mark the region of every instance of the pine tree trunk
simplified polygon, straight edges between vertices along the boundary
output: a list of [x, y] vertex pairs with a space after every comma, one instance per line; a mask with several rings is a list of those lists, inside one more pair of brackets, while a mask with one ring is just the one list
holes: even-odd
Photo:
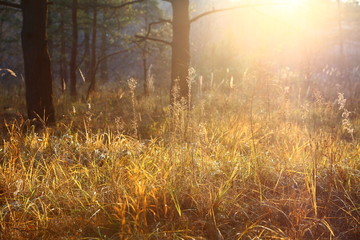
[[[53, 38], [52, 40], [53, 33], [52, 35], [51, 29], [46, 30], [51, 33], [49, 34], [47, 34], [47, 41], [48, 51], [50, 59], [53, 59], [54, 47]], [[52, 26], [52, 16], [53, 12], [50, 12], [50, 9], [47, 9], [47, 26]]]
[[75, 100], [77, 96], [77, 91], [76, 87], [77, 83], [76, 74], [77, 55], [78, 33], [77, 13], [78, 5], [78, 0], [73, 0], [72, 5], [72, 48], [71, 52], [70, 69], [70, 94], [73, 100]]
[[[93, 9], [92, 34], [92, 38], [91, 51], [90, 73], [90, 85], [88, 89], [87, 98], [89, 98], [89, 97], [94, 90], [95, 92], [96, 86], [96, 54], [97, 34], [97, 9], [95, 6]], [[95, 3], [93, 4], [96, 4], [96, 0]]]
[[[100, 75], [101, 81], [105, 83], [106, 82], [108, 81], [108, 63], [107, 59], [105, 59], [101, 62], [100, 69]], [[107, 28], [103, 27], [101, 33], [101, 56], [103, 56], [103, 57], [107, 55], [107, 40], [106, 29]], [[105, 22], [105, 18], [104, 16], [104, 20]]]
[[190, 65], [190, 30], [189, 7], [189, 0], [172, 0], [173, 18], [173, 37], [172, 54], [171, 85], [172, 90], [175, 85], [176, 79], [178, 79], [178, 86], [180, 89], [179, 93], [181, 98], [187, 99], [189, 94], [189, 89], [187, 81], [189, 65]]
[[32, 1], [28, 0], [22, 0], [21, 4], [23, 16], [23, 24], [21, 36], [24, 60], [26, 95], [28, 118], [37, 122], [40, 120], [50, 124], [55, 122], [55, 112], [52, 99], [52, 79], [51, 66], [47, 43], [47, 36], [46, 32], [47, 26], [47, 0], [41, 0]]
[[[142, 50], [142, 54], [143, 72], [143, 76], [144, 86], [143, 84], [144, 90], [144, 94], [145, 96], [149, 96], [150, 94], [149, 84], [148, 73], [148, 69], [147, 56], [148, 46], [147, 41], [145, 41]], [[148, 19], [149, 5], [147, 1], [146, 4], [146, 14], [144, 17], [144, 23], [145, 29], [148, 25]]]
[[[85, 67], [84, 71], [86, 80], [90, 79], [90, 29], [89, 27], [85, 27], [84, 30], [84, 67]], [[89, 15], [89, 11], [87, 7], [86, 12], [86, 14]]]
[[143, 70], [144, 88], [144, 94], [145, 96], [149, 96], [150, 94], [149, 83], [148, 74], [147, 57], [147, 43], [145, 42], [143, 47], [142, 50], [142, 54]]
[[[3, 20], [4, 19], [0, 18], [0, 41], [2, 44], [3, 40], [3, 36], [2, 38], [3, 34]], [[3, 54], [0, 54], [0, 62], [2, 65], [3, 61]], [[2, 46], [0, 44], [0, 50], [2, 50]]]
[[60, 17], [60, 35], [60, 67], [59, 71], [61, 87], [62, 92], [65, 92], [67, 83], [67, 77], [66, 58], [65, 31], [65, 17], [64, 10], [61, 10]]

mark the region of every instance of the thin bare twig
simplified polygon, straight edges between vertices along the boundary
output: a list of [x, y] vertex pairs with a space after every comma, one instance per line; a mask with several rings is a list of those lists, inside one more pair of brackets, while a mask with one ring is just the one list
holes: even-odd
[[159, 24], [167, 23], [172, 24], [172, 22], [171, 20], [163, 19], [158, 20], [160, 21], [153, 22], [149, 24], [148, 24], [147, 28], [147, 32], [146, 32], [145, 36], [137, 35], [135, 35], [135, 37], [143, 40], [149, 40], [159, 42], [164, 44], [169, 45], [171, 46], [172, 44], [171, 42], [161, 39], [150, 37], [149, 36], [151, 32], [152, 26]]
[[14, 8], [21, 9], [21, 5], [20, 4], [5, 2], [7, 1], [0, 1], [0, 5], [1, 5]]
[[172, 42], [171, 42], [161, 39], [149, 37], [137, 35], [135, 35], [136, 38], [140, 38], [140, 39], [153, 41], [162, 43], [167, 45], [172, 46]]
[[212, 11], [205, 12], [197, 16], [193, 17], [190, 21], [190, 23], [192, 23], [198, 20], [203, 17], [216, 13], [221, 12], [233, 10], [244, 8], [256, 7], [267, 6], [272, 5], [270, 6], [279, 5], [284, 5], [284, 3], [264, 3], [262, 4], [249, 4], [237, 6], [227, 8], [211, 10]]

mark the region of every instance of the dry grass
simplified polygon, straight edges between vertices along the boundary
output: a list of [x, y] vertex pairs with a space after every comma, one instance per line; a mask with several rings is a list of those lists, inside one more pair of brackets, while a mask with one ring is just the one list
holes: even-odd
[[166, 99], [153, 96], [135, 99], [133, 92], [112, 89], [90, 103], [84, 104], [80, 102], [64, 105], [64, 100], [59, 98], [60, 120], [56, 128], [35, 131], [31, 129], [24, 130], [25, 123], [21, 120], [7, 123], [3, 142], [0, 149], [0, 239], [228, 239], [360, 239], [360, 155], [359, 128], [360, 116], [354, 112], [347, 117], [354, 131], [350, 134], [343, 127], [342, 112], [334, 99], [325, 100], [319, 92], [313, 100], [299, 100], [296, 94], [300, 88], [279, 87], [280, 83], [270, 89], [253, 80], [255, 76], [248, 76], [242, 83], [232, 82], [230, 88], [224, 83], [207, 92], [201, 92], [202, 98], [196, 100], [192, 110], [180, 102], [172, 108], [165, 106]]

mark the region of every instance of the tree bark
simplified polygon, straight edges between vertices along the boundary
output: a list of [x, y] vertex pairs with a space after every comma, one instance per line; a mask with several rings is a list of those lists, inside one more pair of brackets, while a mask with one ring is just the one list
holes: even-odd
[[66, 55], [65, 34], [65, 16], [64, 11], [62, 8], [60, 15], [60, 60], [60, 67], [59, 71], [61, 87], [62, 92], [64, 93], [66, 89], [67, 81]]
[[[3, 34], [3, 20], [4, 19], [0, 18], [0, 41], [2, 44], [3, 40], [3, 36], [2, 38]], [[4, 62], [3, 61], [3, 54], [0, 54], [0, 63]], [[2, 49], [2, 45], [0, 45], [0, 52]]]
[[[148, 46], [147, 41], [144, 41], [144, 44], [142, 50], [142, 54], [143, 72], [143, 76], [144, 86], [143, 84], [144, 90], [144, 95], [149, 97], [150, 93], [148, 78], [147, 53], [148, 49], [147, 44]], [[145, 3], [146, 7], [146, 15], [145, 13], [144, 19], [145, 29], [148, 25], [149, 6], [148, 2]]]
[[[88, 99], [90, 95], [96, 88], [96, 73], [95, 69], [96, 65], [96, 54], [97, 34], [97, 7], [94, 7], [93, 10], [92, 32], [92, 36], [91, 53], [90, 72], [90, 84], [88, 90], [87, 97]], [[96, 2], [95, 0], [95, 4], [96, 6]]]
[[144, 89], [144, 94], [145, 96], [149, 96], [150, 94], [149, 84], [148, 73], [147, 53], [147, 42], [145, 41], [142, 49], [142, 53], [143, 71]]
[[23, 16], [23, 23], [21, 35], [24, 60], [26, 95], [28, 118], [32, 120], [41, 121], [50, 124], [55, 122], [55, 112], [52, 99], [52, 78], [50, 58], [48, 52], [46, 28], [47, 28], [47, 0], [41, 0], [31, 1], [29, 0], [22, 0], [21, 4]]
[[[107, 44], [107, 33], [106, 28], [104, 25], [101, 30], [101, 56], [103, 56], [103, 57], [107, 55], [107, 49], [108, 45]], [[100, 78], [103, 83], [108, 82], [108, 63], [107, 59], [103, 59], [105, 60], [101, 63], [100, 74]], [[105, 12], [104, 14], [104, 24], [105, 22]]]
[[[47, 43], [49, 55], [50, 59], [53, 59], [54, 47], [53, 38], [52, 29], [48, 29], [48, 31], [51, 33], [47, 34]], [[47, 11], [47, 26], [52, 26], [52, 16], [53, 12], [49, 11], [51, 10], [49, 8]]]
[[[176, 80], [178, 80], [179, 94], [181, 98], [187, 99], [189, 94], [189, 87], [187, 81], [188, 74], [188, 70], [190, 65], [190, 30], [189, 7], [189, 0], [175, 0], [171, 1], [173, 12], [173, 31], [172, 54], [171, 84], [171, 89], [173, 89], [176, 83]], [[174, 99], [170, 100], [173, 101]]]
[[[84, 29], [84, 67], [85, 67], [84, 71], [86, 80], [90, 79], [90, 32], [91, 28], [87, 26]], [[88, 7], [86, 7], [85, 11], [86, 15], [90, 15], [90, 12]]]
[[70, 94], [73, 100], [75, 100], [77, 96], [77, 91], [76, 87], [77, 83], [76, 75], [77, 61], [77, 55], [78, 49], [77, 51], [78, 37], [78, 29], [77, 16], [78, 4], [78, 0], [73, 0], [72, 5], [72, 48], [71, 52], [70, 69]]

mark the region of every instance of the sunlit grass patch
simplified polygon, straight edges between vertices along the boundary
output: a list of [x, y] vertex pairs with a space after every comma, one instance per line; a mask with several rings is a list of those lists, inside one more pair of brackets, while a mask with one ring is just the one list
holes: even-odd
[[[112, 89], [106, 97], [93, 98], [89, 103], [75, 102], [63, 108], [64, 116], [55, 128], [36, 130], [28, 127], [24, 121], [10, 122], [5, 126], [6, 134], [0, 147], [0, 238], [5, 239], [162, 239], [245, 239], [251, 238], [272, 239], [357, 239], [359, 235], [359, 206], [360, 156], [358, 116], [355, 110], [348, 118], [353, 127], [353, 138], [343, 127], [343, 117], [338, 105], [319, 97], [313, 101], [306, 99], [300, 104], [291, 98], [285, 103], [281, 91], [271, 93], [276, 100], [268, 102], [269, 98], [252, 94], [243, 94], [245, 87], [235, 86], [229, 94], [227, 86], [222, 90], [211, 90], [200, 97], [194, 95], [195, 101], [193, 106], [179, 104], [174, 107], [165, 106], [163, 99], [155, 95], [147, 97], [138, 97]], [[134, 116], [137, 124], [134, 135]]]

